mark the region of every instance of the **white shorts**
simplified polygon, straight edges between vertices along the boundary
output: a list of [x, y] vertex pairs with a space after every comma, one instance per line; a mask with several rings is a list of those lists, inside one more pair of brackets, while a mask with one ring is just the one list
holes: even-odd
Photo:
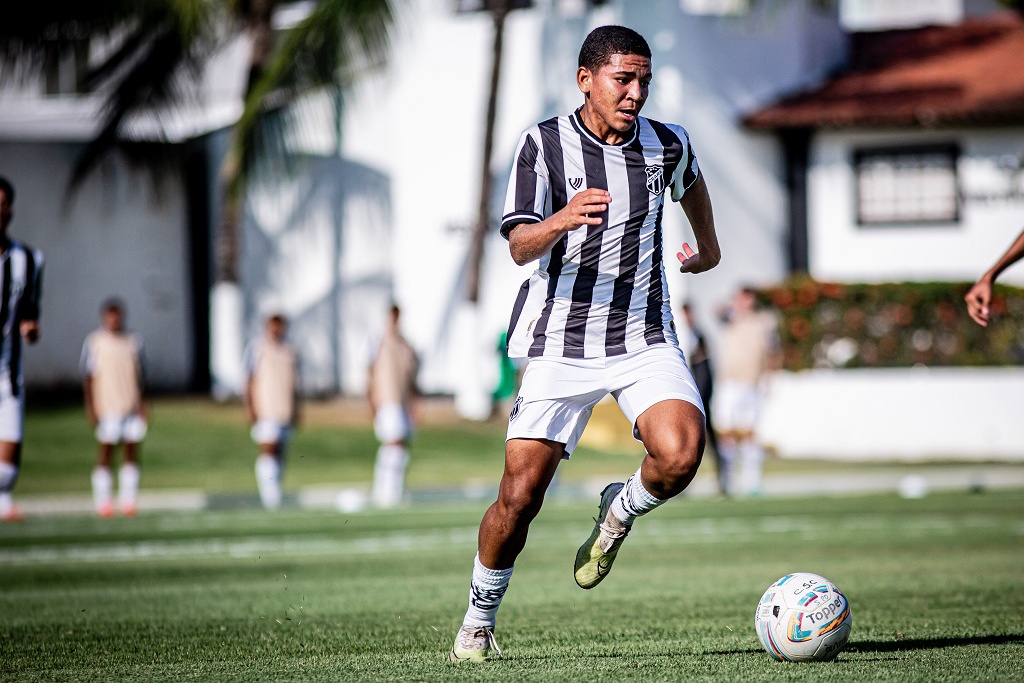
[[595, 406], [605, 395], [611, 393], [633, 427], [633, 437], [640, 440], [635, 420], [647, 409], [662, 401], [676, 399], [691, 403], [704, 412], [703, 405], [682, 351], [674, 346], [665, 344], [614, 357], [587, 359], [549, 358], [545, 357], [532, 359], [525, 370], [520, 390], [510, 414], [507, 438], [545, 439], [565, 444], [565, 459], [569, 456], [577, 445]]
[[24, 405], [21, 395], [13, 397], [10, 392], [0, 389], [0, 441], [14, 443], [21, 443], [23, 439], [23, 427]]
[[374, 428], [377, 439], [383, 443], [394, 443], [407, 440], [412, 434], [412, 422], [407, 410], [397, 403], [387, 403], [379, 406], [376, 412], [374, 420]]
[[122, 442], [131, 443], [140, 443], [144, 439], [147, 432], [147, 423], [139, 414], [133, 413], [126, 416], [106, 416], [99, 419], [95, 432], [95, 436], [98, 442], [104, 444], [117, 444]]
[[291, 430], [290, 425], [284, 424], [270, 420], [258, 420], [252, 427], [250, 432], [251, 437], [256, 444], [283, 444], [287, 442], [290, 436]]
[[730, 431], [753, 432], [756, 428], [761, 412], [762, 396], [760, 388], [756, 385], [747, 383], [727, 380], [722, 380], [715, 384], [712, 400], [713, 419], [715, 429], [719, 432]]

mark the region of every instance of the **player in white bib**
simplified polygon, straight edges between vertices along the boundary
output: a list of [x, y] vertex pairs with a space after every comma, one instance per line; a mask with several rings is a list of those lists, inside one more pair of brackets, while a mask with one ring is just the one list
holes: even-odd
[[258, 447], [255, 471], [260, 498], [264, 508], [272, 510], [280, 507], [282, 499], [282, 481], [286, 447], [298, 415], [298, 357], [293, 347], [286, 341], [287, 321], [282, 315], [275, 314], [268, 317], [265, 323], [265, 334], [248, 345], [245, 351], [244, 363], [247, 379], [243, 398], [247, 415], [251, 425], [251, 437]]
[[574, 450], [596, 403], [610, 392], [632, 424], [634, 434], [648, 451], [639, 469], [624, 483], [612, 483], [602, 491], [597, 525], [577, 552], [573, 575], [581, 588], [592, 588], [605, 578], [634, 520], [684, 490], [697, 471], [705, 439], [703, 405], [675, 335], [664, 267], [661, 223], [665, 193], [680, 203], [695, 233], [697, 252], [685, 244], [677, 255], [682, 273], [698, 273], [716, 266], [720, 257], [709, 194], [685, 129], [640, 117], [652, 79], [651, 52], [642, 36], [623, 26], [604, 26], [590, 33], [581, 47], [576, 80], [585, 102], [573, 114], [549, 119], [526, 130], [519, 143], [509, 185], [501, 231], [508, 239], [512, 257], [519, 265], [539, 260], [538, 270], [524, 286], [513, 310], [509, 354], [530, 358], [510, 417], [503, 474], [497, 501], [487, 510], [481, 523], [467, 611], [449, 656], [452, 661], [484, 661], [501, 656], [494, 635], [495, 617], [518, 556], [559, 462]]
[[141, 337], [124, 329], [124, 306], [119, 300], [110, 299], [101, 306], [101, 328], [91, 333], [84, 342], [81, 360], [86, 415], [95, 430], [98, 447], [97, 463], [92, 473], [92, 485], [95, 510], [100, 517], [111, 517], [115, 513], [112, 498], [114, 482], [112, 467], [113, 451], [119, 443], [122, 447], [122, 463], [118, 473], [119, 507], [124, 516], [135, 516], [137, 509], [137, 496], [140, 477], [139, 449], [147, 431], [148, 405], [145, 397]]
[[12, 493], [20, 468], [23, 433], [24, 399], [24, 384], [22, 362], [22, 342], [35, 343], [40, 337], [39, 321], [43, 262], [43, 256], [40, 251], [10, 239], [7, 230], [13, 218], [14, 187], [7, 179], [0, 177], [0, 521], [18, 521], [23, 517], [13, 502]]

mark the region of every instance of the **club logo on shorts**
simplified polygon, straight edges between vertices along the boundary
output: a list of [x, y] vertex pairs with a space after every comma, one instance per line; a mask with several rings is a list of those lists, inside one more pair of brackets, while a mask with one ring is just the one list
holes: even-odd
[[518, 415], [520, 411], [521, 406], [523, 398], [520, 396], [516, 398], [516, 399], [510, 413], [509, 420], [511, 421], [515, 419]]
[[662, 194], [665, 188], [664, 175], [664, 168], [661, 166], [646, 166], [645, 169], [647, 178], [646, 182], [646, 186], [650, 193], [657, 196]]
[[573, 177], [569, 179], [569, 183], [572, 188], [577, 191], [581, 188], [583, 181], [583, 177]]

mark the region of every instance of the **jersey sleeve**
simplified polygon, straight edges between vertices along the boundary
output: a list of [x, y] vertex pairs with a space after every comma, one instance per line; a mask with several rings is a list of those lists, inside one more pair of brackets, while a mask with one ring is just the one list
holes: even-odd
[[672, 191], [671, 197], [673, 201], [680, 201], [686, 190], [694, 184], [700, 172], [696, 155], [691, 145], [688, 133], [684, 128], [674, 125], [669, 125], [670, 129], [678, 136], [684, 148], [681, 160], [674, 170], [670, 184]]
[[523, 133], [516, 150], [507, 192], [500, 233], [506, 240], [514, 226], [524, 223], [537, 223], [544, 219], [544, 209], [547, 198], [549, 183], [546, 165], [543, 158], [543, 149], [539, 141], [539, 130], [535, 127]]

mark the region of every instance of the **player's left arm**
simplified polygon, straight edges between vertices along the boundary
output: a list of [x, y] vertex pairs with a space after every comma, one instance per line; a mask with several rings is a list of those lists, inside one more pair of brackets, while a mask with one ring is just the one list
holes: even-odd
[[697, 273], [709, 270], [718, 265], [721, 259], [721, 252], [716, 233], [710, 196], [702, 173], [698, 173], [695, 180], [686, 190], [679, 202], [692, 228], [696, 242], [696, 252], [685, 241], [682, 246], [682, 251], [677, 253], [677, 257], [681, 264], [680, 273]]
[[138, 371], [139, 411], [140, 417], [148, 422], [149, 418], [149, 399], [146, 390], [146, 360], [143, 343], [141, 337], [135, 336], [136, 352], [136, 359]]
[[39, 340], [41, 334], [39, 322], [39, 315], [42, 290], [43, 257], [41, 252], [30, 249], [26, 251], [30, 264], [28, 279], [26, 289], [19, 304], [20, 309], [19, 314], [20, 319], [19, 332], [28, 343], [33, 344]]

